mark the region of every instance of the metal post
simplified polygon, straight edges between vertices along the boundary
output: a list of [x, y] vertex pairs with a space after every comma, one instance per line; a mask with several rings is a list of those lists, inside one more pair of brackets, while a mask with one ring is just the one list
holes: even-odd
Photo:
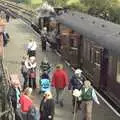
[[75, 102], [74, 111], [73, 120], [76, 120], [76, 115], [77, 103], [77, 97], [75, 97]]

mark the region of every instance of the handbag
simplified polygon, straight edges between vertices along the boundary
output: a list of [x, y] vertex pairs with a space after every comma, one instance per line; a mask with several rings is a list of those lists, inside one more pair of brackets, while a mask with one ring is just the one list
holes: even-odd
[[36, 72], [31, 72], [30, 74], [30, 78], [34, 79], [35, 77], [36, 79]]

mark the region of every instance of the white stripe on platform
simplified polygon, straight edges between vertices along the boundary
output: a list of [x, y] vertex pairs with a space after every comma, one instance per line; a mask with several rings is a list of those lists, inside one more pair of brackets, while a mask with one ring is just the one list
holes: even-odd
[[61, 54], [55, 50], [56, 54], [60, 57], [61, 57]]
[[112, 106], [112, 105], [109, 104], [99, 93], [95, 90], [97, 94], [104, 102], [116, 115], [120, 117], [120, 113], [118, 111], [117, 113], [117, 109], [116, 111]]
[[65, 60], [65, 62], [69, 67], [70, 65], [70, 63], [69, 62]]

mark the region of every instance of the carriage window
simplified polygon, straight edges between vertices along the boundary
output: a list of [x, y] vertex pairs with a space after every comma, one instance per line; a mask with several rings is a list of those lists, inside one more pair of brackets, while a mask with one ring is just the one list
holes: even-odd
[[77, 40], [77, 38], [72, 39], [74, 38], [69, 38], [70, 40], [70, 46], [76, 48], [78, 47]]
[[90, 59], [90, 44], [91, 43], [87, 42], [87, 49], [86, 47], [87, 51], [87, 55], [86, 53], [87, 57], [88, 62]]
[[82, 41], [84, 42], [83, 47], [83, 57], [85, 60], [86, 56], [86, 40]]
[[95, 58], [94, 62], [95, 64], [100, 65], [100, 52], [99, 51], [95, 51]]
[[120, 57], [118, 57], [117, 60], [117, 83], [120, 83]]
[[94, 50], [91, 45], [90, 52], [90, 62], [93, 63], [94, 61]]

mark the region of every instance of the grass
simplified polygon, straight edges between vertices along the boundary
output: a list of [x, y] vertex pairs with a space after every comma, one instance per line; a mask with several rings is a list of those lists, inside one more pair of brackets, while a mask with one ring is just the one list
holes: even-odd
[[39, 7], [42, 2], [42, 0], [24, 0], [26, 4], [30, 5], [33, 9], [34, 9], [38, 7]]
[[41, 4], [42, 2], [42, 0], [31, 0], [31, 3], [34, 4]]

